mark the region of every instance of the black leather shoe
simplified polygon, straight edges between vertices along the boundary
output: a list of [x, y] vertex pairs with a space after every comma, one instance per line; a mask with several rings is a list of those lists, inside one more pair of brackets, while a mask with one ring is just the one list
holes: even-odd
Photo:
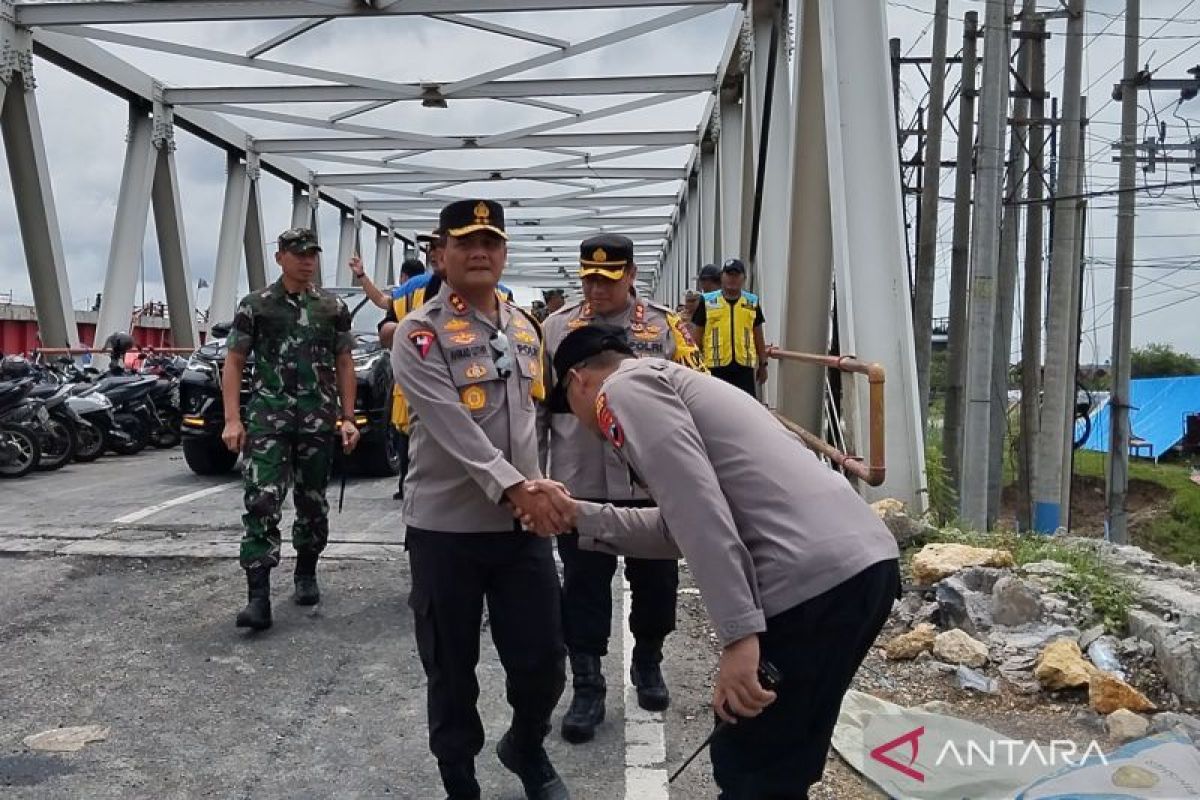
[[535, 745], [522, 747], [511, 731], [506, 732], [497, 745], [496, 752], [501, 763], [521, 780], [527, 800], [569, 800], [570, 796], [565, 784], [552, 765], [539, 740]]
[[582, 654], [571, 654], [570, 659], [573, 676], [573, 696], [572, 701], [561, 722], [561, 735], [564, 740], [574, 744], [584, 743], [593, 740], [597, 726], [605, 720], [606, 683], [601, 671], [601, 660], [598, 656]]
[[669, 691], [665, 683], [659, 664], [655, 663], [640, 663], [634, 662], [631, 666], [630, 675], [631, 681], [635, 687], [639, 706], [648, 711], [664, 711], [669, 707], [670, 701]]

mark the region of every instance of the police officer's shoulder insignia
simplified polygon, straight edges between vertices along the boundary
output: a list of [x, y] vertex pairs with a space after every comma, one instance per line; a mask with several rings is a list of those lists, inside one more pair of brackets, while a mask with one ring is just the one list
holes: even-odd
[[624, 441], [624, 433], [620, 424], [608, 403], [606, 395], [602, 392], [597, 398], [595, 406], [597, 423], [603, 436], [616, 448], [622, 448]]
[[471, 411], [481, 410], [485, 407], [487, 398], [485, 389], [477, 385], [462, 388], [460, 398], [464, 406]]
[[451, 308], [455, 314], [464, 315], [469, 311], [469, 305], [456, 293], [451, 293], [447, 299], [447, 303]]
[[422, 360], [426, 358], [436, 338], [434, 332], [428, 329], [422, 328], [409, 332], [408, 337], [415, 347]]
[[456, 332], [464, 330], [470, 327], [470, 324], [467, 320], [459, 318], [451, 318], [442, 325], [442, 330], [449, 332]]
[[467, 378], [472, 379], [478, 379], [487, 374], [487, 370], [485, 366], [477, 362], [474, 362], [467, 366], [464, 373]]

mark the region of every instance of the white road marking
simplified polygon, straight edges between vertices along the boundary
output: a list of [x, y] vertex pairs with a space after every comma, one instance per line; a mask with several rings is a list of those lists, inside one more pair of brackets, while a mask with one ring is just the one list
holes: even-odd
[[666, 758], [665, 731], [662, 713], [645, 711], [637, 703], [636, 691], [632, 685], [630, 675], [634, 640], [628, 623], [628, 611], [630, 607], [630, 586], [622, 576], [622, 600], [620, 613], [622, 618], [624, 706], [625, 710], [625, 800], [665, 800], [669, 797], [668, 774], [665, 765]]
[[170, 508], [186, 504], [198, 499], [221, 492], [236, 486], [241, 485], [241, 481], [233, 481], [211, 487], [174, 498], [165, 502], [150, 506], [125, 515], [112, 521], [113, 525], [129, 525]]

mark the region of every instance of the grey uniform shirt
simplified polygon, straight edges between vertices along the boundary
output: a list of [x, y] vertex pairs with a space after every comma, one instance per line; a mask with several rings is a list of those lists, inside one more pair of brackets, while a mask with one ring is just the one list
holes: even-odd
[[[644, 500], [648, 495], [630, 480], [628, 466], [600, 440], [584, 429], [572, 413], [551, 414], [543, 409], [539, 414], [539, 437], [548, 438], [548, 463], [543, 465], [550, 477], [563, 483], [574, 497], [602, 500]], [[696, 369], [704, 369], [700, 352], [674, 312], [634, 295], [625, 309], [616, 314], [607, 316], [593, 313], [588, 303], [582, 301], [566, 306], [547, 318], [543, 326], [548, 364], [551, 363], [561, 341], [575, 329], [594, 323], [610, 324], [625, 329], [631, 346], [638, 355], [669, 359]], [[548, 385], [553, 385], [557, 378], [548, 365]]]
[[[392, 362], [395, 378], [410, 406], [410, 466], [405, 482], [403, 513], [408, 526], [443, 532], [502, 532], [515, 530], [512, 513], [501, 504], [504, 490], [524, 480], [539, 477], [534, 393], [541, 388], [541, 337], [535, 325], [516, 307], [501, 301], [499, 326], [466, 304], [446, 283], [436, 296], [402, 320], [393, 344]], [[498, 330], [505, 334], [512, 363], [506, 378], [498, 368], [492, 342]]]
[[894, 537], [844, 477], [829, 468], [753, 398], [730, 384], [659, 359], [627, 360], [603, 383], [596, 416], [610, 444], [646, 485], [658, 508], [633, 509], [581, 502], [577, 525], [582, 548], [647, 558], [686, 557], [722, 645], [765, 630], [765, 620], [825, 592], [877, 562], [899, 557]]

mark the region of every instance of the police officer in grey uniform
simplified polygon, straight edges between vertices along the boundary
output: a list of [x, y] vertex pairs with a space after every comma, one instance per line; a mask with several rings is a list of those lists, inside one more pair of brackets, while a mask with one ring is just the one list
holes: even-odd
[[[704, 369], [700, 352], [677, 314], [637, 295], [635, 285], [637, 271], [632, 240], [618, 234], [602, 234], [581, 242], [580, 256], [583, 297], [548, 317], [544, 327], [547, 354], [552, 360], [560, 342], [572, 331], [591, 324], [612, 324], [625, 330], [632, 345], [639, 354], [670, 359], [694, 369]], [[560, 725], [563, 738], [574, 744], [589, 741], [605, 715], [606, 682], [601, 670], [601, 658], [607, 653], [612, 613], [611, 585], [618, 559], [610, 553], [578, 549], [577, 536], [565, 535], [557, 543], [563, 566], [563, 611], [564, 633], [573, 675], [573, 699]], [[659, 712], [669, 706], [669, 693], [660, 668], [663, 640], [675, 627], [678, 570], [676, 560], [625, 558], [625, 574], [631, 589], [630, 628], [635, 641], [630, 674], [640, 707]], [[573, 417], [564, 403], [541, 415], [539, 434], [549, 436], [549, 476], [565, 485], [572, 496], [633, 507], [653, 505], [646, 493], [631, 483], [627, 467]]]
[[[581, 548], [646, 557], [686, 557], [723, 650], [713, 698], [714, 711], [724, 720], [742, 719], [714, 735], [711, 757], [722, 800], [806, 799], [808, 787], [820, 779], [840, 704], [852, 678], [883, 625], [899, 590], [898, 548], [891, 534], [846, 479], [828, 468], [758, 402], [731, 385], [661, 359], [636, 359], [619, 327], [591, 326], [575, 331], [559, 344], [554, 365], [560, 380], [552, 394], [564, 397], [583, 426], [604, 437], [659, 505], [653, 508], [628, 508], [565, 500], [560, 510], [574, 517]], [[765, 659], [783, 676], [776, 693], [763, 689], [756, 672]], [[525, 523], [547, 534], [558, 522], [524, 514]]]
[[529, 492], [527, 479], [539, 478], [535, 404], [544, 398], [542, 343], [538, 324], [495, 292], [507, 255], [503, 208], [493, 201], [465, 200], [444, 207], [440, 219], [445, 279], [437, 295], [401, 320], [393, 345], [392, 361], [395, 377], [410, 405], [411, 462], [404, 486], [403, 510], [412, 579], [410, 598], [419, 653], [428, 681], [429, 740], [446, 790], [452, 799], [480, 797], [473, 762], [483, 745], [484, 732], [476, 706], [479, 690], [476, 675], [483, 604], [487, 601], [492, 637], [507, 675], [507, 698], [513, 709], [512, 725], [497, 745], [498, 759], [521, 779], [528, 799], [560, 800], [569, 794], [542, 747], [552, 713], [566, 683], [558, 580], [550, 543], [518, 528], [511, 509], [549, 512], [547, 496]]

